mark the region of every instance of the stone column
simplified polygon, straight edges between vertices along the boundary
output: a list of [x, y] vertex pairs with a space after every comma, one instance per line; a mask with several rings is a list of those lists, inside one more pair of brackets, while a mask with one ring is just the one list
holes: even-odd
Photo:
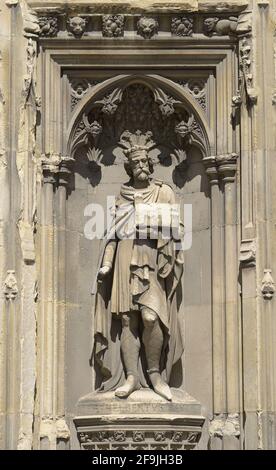
[[49, 154], [43, 158], [42, 164], [43, 172], [43, 184], [41, 218], [41, 309], [40, 332], [40, 411], [40, 449], [64, 449], [69, 438], [69, 431], [65, 419], [64, 388], [65, 366], [64, 362], [65, 350], [65, 313], [66, 309], [65, 276], [65, 263], [66, 243], [65, 224], [67, 183], [68, 184], [74, 160], [69, 157], [63, 157], [58, 154]]
[[240, 415], [240, 359], [239, 355], [240, 343], [240, 323], [238, 305], [238, 269], [237, 246], [237, 190], [235, 181], [237, 166], [237, 154], [232, 153], [217, 157], [218, 171], [222, 178], [224, 197], [225, 231], [224, 235], [225, 241], [225, 255], [224, 259], [225, 269], [225, 325], [226, 347], [226, 385], [227, 411], [228, 415], [225, 423], [223, 432], [224, 436], [224, 448], [237, 449], [240, 447], [238, 439], [240, 435], [240, 423], [239, 419]]
[[213, 449], [221, 449], [224, 423], [224, 418], [226, 411], [226, 382], [225, 371], [226, 367], [225, 348], [225, 334], [224, 299], [224, 273], [223, 256], [224, 250], [223, 227], [223, 215], [222, 196], [219, 185], [219, 177], [216, 164], [216, 157], [211, 156], [203, 160], [206, 168], [206, 172], [209, 178], [211, 187], [211, 214], [212, 236], [212, 306], [213, 344], [213, 409], [214, 417], [210, 424], [209, 430], [211, 438], [211, 445]]
[[56, 186], [60, 160], [60, 155], [54, 154], [49, 154], [44, 156], [42, 161], [43, 179], [43, 183], [41, 199], [41, 231], [40, 235], [41, 241], [41, 257], [40, 261], [41, 271], [40, 300], [39, 339], [39, 381], [38, 386], [39, 390], [40, 410], [40, 430], [39, 432], [41, 449], [56, 449], [56, 443], [55, 402], [55, 377], [53, 369], [53, 364], [57, 359], [55, 356], [55, 320], [54, 309], [55, 291], [56, 287], [54, 284], [54, 193]]
[[57, 339], [57, 365], [56, 369], [57, 381], [57, 402], [56, 406], [57, 422], [57, 449], [65, 449], [69, 438], [69, 430], [65, 418], [65, 331], [66, 309], [66, 199], [68, 183], [69, 183], [74, 159], [67, 157], [62, 157], [60, 162], [58, 186], [57, 191], [57, 203], [56, 207], [57, 211], [56, 222], [58, 255], [57, 259], [58, 287], [56, 309], [57, 307], [57, 331], [56, 335]]

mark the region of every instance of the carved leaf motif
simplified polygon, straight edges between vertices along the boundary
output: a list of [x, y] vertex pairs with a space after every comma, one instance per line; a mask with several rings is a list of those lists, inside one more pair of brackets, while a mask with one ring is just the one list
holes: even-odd
[[176, 17], [172, 18], [171, 29], [173, 35], [180, 36], [191, 36], [193, 33], [193, 19], [186, 16], [182, 16], [184, 17]]
[[102, 19], [103, 27], [102, 31], [104, 37], [122, 37], [124, 34], [124, 15], [103, 15]]
[[172, 115], [175, 111], [174, 105], [176, 104], [180, 104], [180, 101], [178, 101], [171, 97], [166, 94], [162, 89], [159, 88], [155, 90], [154, 95], [155, 101], [159, 104], [159, 108], [163, 116], [168, 116]]
[[40, 32], [40, 36], [49, 37], [53, 37], [57, 35], [58, 31], [58, 18], [53, 16], [40, 16], [39, 19]]
[[188, 120], [189, 121], [184, 121], [184, 120], [178, 123], [175, 127], [175, 131], [177, 135], [178, 135], [183, 139], [190, 135], [193, 130], [192, 124], [193, 126], [194, 122], [194, 117], [195, 116], [191, 115]]
[[101, 150], [97, 148], [93, 147], [94, 148], [89, 149], [87, 155], [89, 161], [92, 162], [99, 164], [100, 163], [102, 158], [103, 158], [103, 154]]
[[121, 89], [117, 88], [116, 88], [106, 97], [105, 97], [101, 100], [95, 102], [95, 104], [102, 105], [102, 112], [105, 114], [109, 115], [113, 115], [116, 111], [118, 107], [118, 104], [121, 102], [123, 93]]

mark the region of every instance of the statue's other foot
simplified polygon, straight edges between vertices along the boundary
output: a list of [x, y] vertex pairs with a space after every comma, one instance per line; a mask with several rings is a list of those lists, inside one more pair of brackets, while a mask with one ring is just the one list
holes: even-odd
[[170, 388], [167, 383], [165, 383], [162, 379], [160, 374], [156, 372], [149, 374], [152, 385], [155, 392], [162, 397], [170, 401], [172, 400], [172, 394]]
[[134, 375], [129, 375], [127, 378], [127, 379], [123, 386], [120, 387], [115, 390], [115, 396], [119, 397], [120, 398], [127, 398], [130, 394], [136, 390], [139, 390], [141, 387], [140, 383], [137, 377], [133, 376]]

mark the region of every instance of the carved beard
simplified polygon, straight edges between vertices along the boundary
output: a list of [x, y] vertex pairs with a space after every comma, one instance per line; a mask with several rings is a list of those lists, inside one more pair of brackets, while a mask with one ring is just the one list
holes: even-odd
[[148, 179], [149, 177], [149, 171], [146, 169], [142, 169], [139, 171], [135, 172], [134, 177], [136, 179], [141, 180], [139, 181], [144, 181]]

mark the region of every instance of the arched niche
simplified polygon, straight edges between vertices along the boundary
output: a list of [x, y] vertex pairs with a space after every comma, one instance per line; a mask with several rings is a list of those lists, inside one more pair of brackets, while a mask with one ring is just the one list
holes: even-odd
[[[120, 75], [95, 86], [90, 90], [76, 107], [70, 121], [64, 145], [68, 156], [74, 159], [74, 169], [66, 205], [66, 275], [67, 314], [66, 327], [67, 361], [66, 371], [67, 409], [72, 410], [78, 398], [91, 390], [94, 382], [93, 371], [89, 359], [91, 355], [93, 335], [93, 298], [90, 294], [98, 260], [100, 240], [88, 240], [84, 234], [84, 227], [89, 218], [84, 216], [85, 208], [92, 203], [101, 205], [106, 211], [107, 197], [117, 195], [121, 184], [127, 180], [124, 168], [124, 158], [122, 150], [122, 135], [127, 130], [134, 134], [138, 131], [143, 135], [148, 131], [152, 132], [151, 139], [155, 145], [151, 151], [155, 163], [153, 176], [165, 181], [174, 187], [181, 205], [190, 204], [194, 210], [192, 223], [193, 239], [191, 248], [185, 253], [185, 269], [183, 278], [184, 298], [179, 312], [185, 339], [185, 352], [182, 362], [172, 375], [172, 385], [181, 386], [198, 399], [211, 411], [212, 393], [212, 384], [208, 377], [212, 376], [211, 289], [211, 228], [210, 189], [202, 158], [209, 157], [214, 147], [214, 137], [203, 111], [195, 99], [179, 85], [166, 78], [155, 75]], [[182, 133], [176, 133], [176, 127], [183, 122]], [[136, 106], [129, 109], [130, 104], [135, 102]]]

